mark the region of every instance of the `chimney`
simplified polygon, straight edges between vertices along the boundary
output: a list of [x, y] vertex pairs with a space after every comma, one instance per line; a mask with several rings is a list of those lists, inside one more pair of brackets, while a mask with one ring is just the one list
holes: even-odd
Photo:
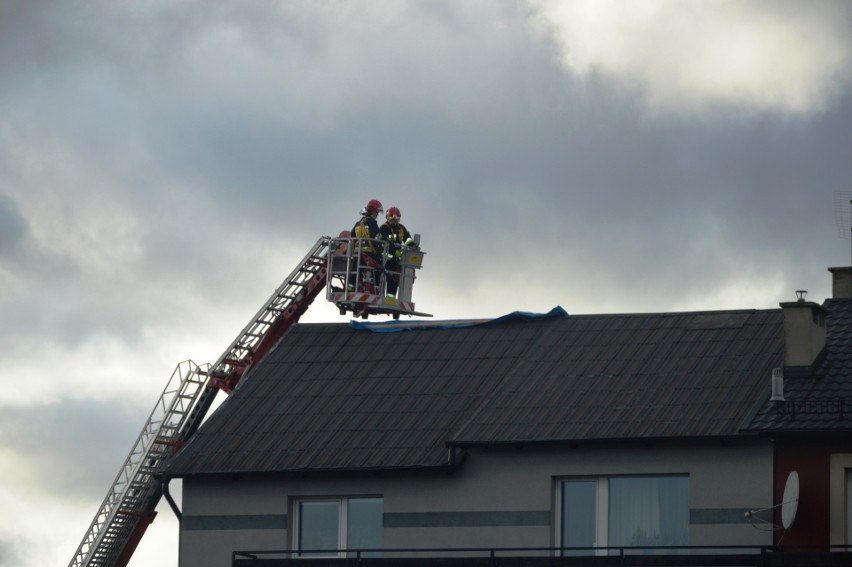
[[784, 381], [783, 368], [773, 368], [771, 376], [771, 394], [770, 401], [775, 402], [781, 402], [785, 401], [783, 389]]
[[807, 291], [800, 290], [796, 292], [798, 297], [797, 301], [782, 303], [785, 344], [784, 364], [785, 368], [789, 369], [798, 367], [808, 372], [810, 368], [822, 351], [826, 343], [826, 330], [825, 321], [827, 310], [818, 304], [806, 300]]
[[852, 299], [852, 267], [836, 267], [828, 269], [832, 274], [832, 297], [835, 299]]

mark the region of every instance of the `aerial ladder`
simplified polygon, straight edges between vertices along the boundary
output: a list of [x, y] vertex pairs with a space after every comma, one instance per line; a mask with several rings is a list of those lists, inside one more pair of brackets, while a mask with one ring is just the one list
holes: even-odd
[[[350, 312], [365, 319], [369, 314], [412, 315], [429, 315], [415, 312], [410, 297], [415, 271], [421, 267], [423, 253], [416, 249], [406, 250], [399, 271], [387, 274], [380, 268], [365, 266], [359, 254], [353, 253], [352, 239], [342, 233], [339, 238], [320, 237], [300, 263], [288, 276], [214, 364], [197, 365], [191, 361], [180, 362], [174, 371], [69, 564], [69, 567], [125, 567], [156, 514], [156, 507], [166, 490], [159, 477], [171, 458], [197, 430], [210, 409], [219, 390], [230, 394], [243, 376], [269, 352], [305, 312], [316, 297], [325, 289], [327, 299], [337, 305], [342, 315]], [[398, 277], [400, 284], [397, 298], [387, 298], [381, 293], [386, 277]]]

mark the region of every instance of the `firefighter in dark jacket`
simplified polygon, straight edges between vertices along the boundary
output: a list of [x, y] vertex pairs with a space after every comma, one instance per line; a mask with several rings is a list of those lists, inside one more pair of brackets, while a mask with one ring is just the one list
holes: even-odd
[[387, 245], [387, 257], [385, 263], [385, 267], [387, 279], [387, 295], [394, 298], [398, 290], [401, 266], [400, 261], [402, 254], [402, 246], [413, 246], [414, 242], [409, 232], [404, 225], [400, 223], [401, 213], [398, 207], [390, 207], [386, 215], [386, 222], [380, 227], [380, 237]]
[[[371, 199], [361, 212], [361, 218], [353, 227], [351, 234], [353, 239], [353, 252], [361, 257], [361, 266], [372, 268], [377, 282], [378, 276], [382, 269], [382, 258], [383, 248], [380, 242], [380, 230], [376, 219], [383, 210], [381, 202], [375, 199]], [[354, 277], [350, 277], [350, 289], [355, 287]]]

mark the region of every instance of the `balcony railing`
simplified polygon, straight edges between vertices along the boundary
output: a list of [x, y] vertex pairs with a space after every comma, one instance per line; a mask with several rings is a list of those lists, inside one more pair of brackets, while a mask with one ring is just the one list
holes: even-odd
[[401, 567], [807, 567], [844, 567], [852, 565], [852, 546], [684, 546], [580, 547], [446, 548], [355, 549], [327, 550], [275, 550], [237, 551], [232, 554], [232, 567], [384, 567], [388, 566]]

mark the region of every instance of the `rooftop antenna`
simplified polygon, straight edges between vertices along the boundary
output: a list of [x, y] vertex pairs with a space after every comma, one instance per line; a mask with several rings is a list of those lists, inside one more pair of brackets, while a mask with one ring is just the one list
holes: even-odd
[[835, 219], [840, 237], [852, 241], [852, 192], [846, 191], [835, 191], [834, 195], [835, 213]]

